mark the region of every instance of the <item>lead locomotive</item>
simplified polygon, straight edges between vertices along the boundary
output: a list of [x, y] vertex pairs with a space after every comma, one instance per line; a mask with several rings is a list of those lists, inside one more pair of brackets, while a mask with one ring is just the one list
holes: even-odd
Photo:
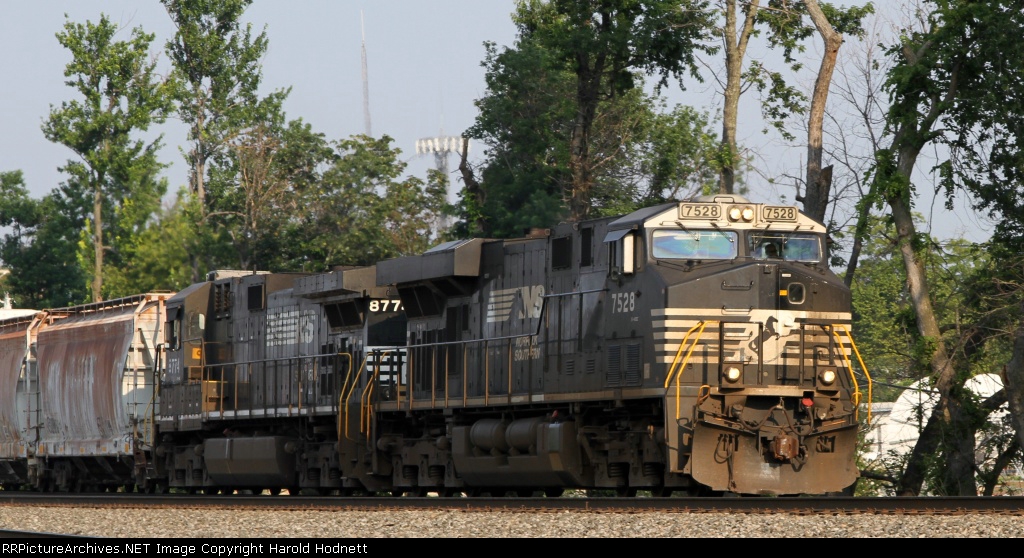
[[[642, 209], [628, 215], [566, 224], [514, 240], [470, 239], [443, 244], [422, 254], [314, 275], [215, 271], [206, 281], [172, 295], [145, 297], [160, 315], [160, 341], [139, 344], [144, 366], [131, 368], [131, 357], [110, 369], [113, 404], [119, 443], [114, 451], [91, 446], [72, 455], [58, 455], [35, 441], [30, 423], [0, 442], [0, 477], [6, 484], [58, 489], [119, 486], [212, 493], [242, 489], [340, 494], [389, 492], [407, 494], [560, 494], [567, 489], [612, 490], [617, 494], [760, 495], [828, 494], [847, 490], [857, 481], [856, 454], [861, 387], [852, 361], [859, 360], [850, 333], [851, 293], [828, 267], [826, 229], [793, 207], [756, 204], [737, 196], [720, 195]], [[23, 320], [6, 326], [22, 344], [43, 355], [44, 333], [31, 333]], [[77, 316], [74, 308], [37, 317], [37, 332]], [[65, 359], [60, 372], [72, 386], [79, 361]], [[27, 379], [40, 373], [30, 355], [18, 363]], [[134, 392], [153, 395], [149, 405], [128, 402]], [[20, 405], [31, 408], [32, 389], [20, 390]], [[106, 343], [80, 347], [82, 361]]]

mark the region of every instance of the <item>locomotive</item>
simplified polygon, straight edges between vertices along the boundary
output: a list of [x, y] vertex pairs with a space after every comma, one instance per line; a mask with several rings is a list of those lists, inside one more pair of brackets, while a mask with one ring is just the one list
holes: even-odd
[[402, 495], [560, 495], [568, 489], [632, 496], [642, 491], [661, 496], [834, 494], [850, 490], [859, 477], [856, 458], [860, 409], [870, 401], [870, 379], [851, 336], [851, 292], [829, 268], [827, 230], [796, 207], [753, 203], [738, 195], [715, 195], [652, 206], [626, 215], [561, 224], [514, 239], [467, 239], [443, 243], [423, 253], [315, 274], [220, 270], [177, 293], [150, 293], [108, 302], [35, 312], [0, 321], [0, 485], [7, 489], [223, 493], [257, 491], [343, 495], [388, 493]]

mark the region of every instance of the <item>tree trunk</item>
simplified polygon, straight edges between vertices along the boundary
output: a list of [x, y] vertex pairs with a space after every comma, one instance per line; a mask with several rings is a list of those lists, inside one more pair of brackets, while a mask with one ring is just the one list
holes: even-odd
[[468, 163], [468, 155], [469, 139], [464, 137], [460, 151], [460, 162], [458, 167], [464, 181], [466, 198], [473, 204], [469, 212], [471, 220], [467, 222], [467, 228], [470, 236], [489, 236], [483, 216], [483, 208], [485, 201], [485, 196], [480, 184], [476, 179]]
[[103, 275], [102, 277], [103, 265], [103, 257], [104, 253], [103, 246], [102, 221], [102, 193], [99, 185], [100, 181], [98, 179], [94, 189], [93, 226], [94, 262], [94, 275], [92, 283], [92, 294], [93, 302], [99, 302], [103, 300], [102, 295]]
[[569, 164], [572, 182], [570, 186], [569, 199], [570, 221], [577, 222], [588, 218], [591, 207], [591, 199], [593, 187], [592, 166], [589, 155], [589, 138], [596, 112], [605, 64], [604, 54], [599, 54], [591, 67], [589, 63], [589, 53], [579, 53], [577, 64], [577, 105], [576, 116], [570, 139], [570, 157]]
[[831, 186], [831, 172], [822, 172], [822, 129], [826, 103], [839, 49], [843, 40], [843, 36], [835, 31], [822, 11], [816, 0], [805, 0], [805, 5], [816, 28], [823, 39], [825, 50], [817, 76], [811, 102], [808, 126], [808, 153], [806, 175], [806, 193], [804, 197], [804, 213], [824, 224]]
[[747, 6], [743, 26], [737, 35], [736, 0], [727, 0], [725, 8], [725, 29], [722, 37], [726, 54], [726, 84], [724, 94], [722, 136], [720, 147], [721, 163], [719, 193], [732, 194], [735, 188], [735, 170], [737, 149], [736, 136], [739, 100], [741, 95], [741, 80], [743, 60], [754, 25], [754, 18], [758, 10], [759, 0], [753, 0]]
[[[1011, 419], [1016, 432], [1017, 443], [1024, 448], [1024, 317], [1018, 323], [1014, 336], [1012, 355], [1003, 372], [1003, 382], [1007, 392], [1008, 405], [1010, 410]], [[1024, 301], [1020, 306], [1020, 316], [1024, 316]]]
[[[936, 452], [943, 437], [947, 435], [962, 436], [967, 426], [962, 405], [958, 397], [953, 396], [955, 370], [943, 342], [927, 284], [925, 265], [914, 246], [914, 240], [917, 235], [909, 205], [899, 193], [886, 196], [895, 222], [899, 248], [904, 262], [908, 289], [915, 314], [919, 336], [933, 344], [934, 349], [928, 366], [938, 394], [938, 401], [910, 456], [899, 489], [899, 495], [915, 496], [920, 494], [926, 478], [929, 460]], [[949, 475], [955, 476], [962, 491], [966, 486], [965, 474], [971, 476], [973, 484], [973, 442], [970, 451], [964, 452], [962, 445], [947, 444], [946, 487], [950, 486]], [[913, 147], [900, 152], [898, 173], [908, 178], [919, 151]]]

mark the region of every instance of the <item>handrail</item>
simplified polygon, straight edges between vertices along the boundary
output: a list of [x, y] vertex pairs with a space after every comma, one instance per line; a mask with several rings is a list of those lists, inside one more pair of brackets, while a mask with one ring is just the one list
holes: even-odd
[[[836, 331], [837, 327], [842, 329], [849, 341], [867, 380], [867, 390], [868, 394], [867, 409], [867, 420], [869, 424], [871, 420], [872, 392], [873, 382], [861, 355], [856, 345], [851, 332], [842, 324], [833, 325], [832, 332], [840, 346], [839, 348], [844, 349], [841, 339]], [[854, 375], [852, 366], [849, 357], [844, 350], [841, 351], [855, 387], [855, 394], [857, 398], [855, 409], [859, 411], [860, 397], [859, 386]], [[858, 415], [855, 410], [855, 417]]]
[[[366, 433], [367, 431], [364, 427], [363, 419], [366, 414], [368, 424], [370, 420], [370, 412], [371, 406], [370, 397], [376, 385], [380, 372], [381, 366], [380, 364], [384, 357], [392, 352], [391, 350], [382, 352], [368, 352], [367, 357], [364, 361], [364, 367], [371, 354], [375, 356], [377, 365], [372, 376], [367, 379], [367, 383], [360, 398], [361, 407], [360, 420], [360, 433]], [[365, 425], [368, 429], [369, 424]]]
[[682, 366], [676, 367], [679, 363], [679, 359], [687, 340], [695, 329], [699, 328], [702, 330], [694, 340], [694, 344], [691, 347], [686, 358], [688, 359], [689, 355], [695, 345], [697, 340], [708, 322], [701, 320], [687, 331], [683, 338], [667, 374], [664, 387], [668, 388], [672, 381], [674, 375], [676, 375], [682, 370]]
[[[339, 410], [344, 410], [340, 414], [345, 416], [345, 425], [342, 427], [339, 415], [339, 443], [341, 442], [342, 432], [345, 432], [347, 438], [348, 426], [348, 402], [357, 383], [352, 377], [354, 359], [350, 353], [338, 353], [348, 355], [349, 366], [345, 381], [339, 393]], [[368, 354], [364, 359], [356, 374], [358, 376], [364, 368]], [[352, 388], [349, 387], [349, 380], [352, 379]], [[350, 441], [353, 438], [349, 437]]]
[[859, 407], [861, 399], [861, 394], [859, 384], [856, 379], [849, 357], [846, 353], [845, 348], [836, 330], [835, 324], [830, 329], [830, 331], [835, 338], [840, 350], [841, 357], [846, 365], [853, 387], [852, 399], [854, 400], [854, 415], [857, 419], [859, 415]]
[[[690, 357], [708, 322], [703, 319], [688, 330], [680, 344], [679, 348], [666, 376], [665, 387], [667, 391], [673, 379], [676, 378], [676, 411], [675, 415], [676, 419], [680, 419], [681, 405], [681, 383], [679, 379], [683, 370], [688, 362]], [[683, 361], [680, 363], [679, 359], [685, 345], [690, 336], [698, 327], [699, 329], [690, 346]]]

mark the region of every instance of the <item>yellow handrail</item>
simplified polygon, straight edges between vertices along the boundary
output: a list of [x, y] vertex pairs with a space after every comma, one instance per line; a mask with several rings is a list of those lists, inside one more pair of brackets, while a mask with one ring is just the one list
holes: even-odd
[[375, 388], [376, 380], [368, 385], [364, 391], [363, 398], [367, 401], [363, 404], [360, 416], [360, 433], [367, 434], [370, 423], [372, 419], [372, 403], [370, 403], [370, 398]]
[[[675, 377], [676, 380], [676, 419], [680, 419], [681, 405], [681, 383], [679, 379], [696, 345], [708, 322], [702, 320], [688, 330], [681, 342], [668, 373], [666, 376], [665, 387], [667, 390]], [[693, 340], [682, 361], [679, 360], [687, 341], [697, 328], [700, 328]]]
[[[339, 396], [339, 409], [343, 409], [342, 415], [346, 418], [343, 427], [339, 415], [339, 431], [338, 438], [340, 444], [343, 431], [350, 440], [353, 438], [347, 436], [348, 428], [348, 402], [355, 387], [358, 382], [352, 376], [354, 360], [351, 353], [338, 353], [348, 356], [348, 371]], [[365, 366], [367, 355], [356, 373], [357, 378]], [[349, 387], [350, 378], [352, 380], [351, 387]]]
[[[677, 366], [687, 340], [696, 328], [700, 328], [701, 333], [708, 323], [702, 320], [688, 330], [680, 344], [666, 378], [664, 387], [668, 388], [673, 378], [674, 374], [677, 374]], [[687, 359], [692, 351], [697, 339], [699, 339], [700, 334], [699, 332], [697, 338], [694, 339], [694, 343], [687, 355]], [[681, 372], [683, 366], [679, 366], [679, 372]]]
[[[361, 397], [360, 429], [360, 433], [367, 433], [371, 419], [372, 407], [370, 397], [375, 388], [378, 380], [381, 367], [381, 363], [385, 356], [394, 351], [385, 351], [381, 353], [374, 353], [377, 365], [372, 376], [368, 380]], [[366, 419], [366, 424], [364, 429], [364, 415]]]
[[[842, 329], [849, 341], [852, 349], [856, 355], [861, 368], [864, 372], [867, 382], [868, 401], [867, 402], [867, 420], [869, 424], [871, 420], [872, 391], [873, 385], [869, 372], [857, 347], [850, 331], [843, 324], [833, 325], [832, 332], [838, 342], [855, 388], [856, 405], [855, 409], [859, 410], [860, 398], [859, 386], [854, 375], [852, 366], [838, 333], [836, 332], [837, 327]], [[855, 417], [857, 416], [855, 411]]]

